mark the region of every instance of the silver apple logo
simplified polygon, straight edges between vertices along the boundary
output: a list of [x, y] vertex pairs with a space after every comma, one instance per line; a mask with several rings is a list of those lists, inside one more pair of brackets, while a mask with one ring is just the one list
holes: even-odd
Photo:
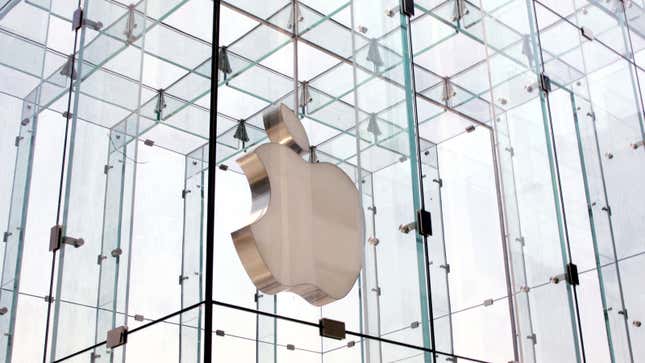
[[264, 293], [273, 294], [283, 291], [296, 293], [313, 305], [321, 306], [342, 298], [350, 291], [360, 272], [362, 266], [364, 233], [364, 217], [358, 191], [349, 177], [336, 165], [329, 163], [308, 163], [301, 157], [309, 151], [308, 137], [296, 114], [284, 104], [264, 114], [264, 125], [271, 142], [264, 144], [237, 160], [249, 183], [252, 195], [252, 209], [249, 223], [231, 234], [236, 250], [247, 273], [257, 288]]

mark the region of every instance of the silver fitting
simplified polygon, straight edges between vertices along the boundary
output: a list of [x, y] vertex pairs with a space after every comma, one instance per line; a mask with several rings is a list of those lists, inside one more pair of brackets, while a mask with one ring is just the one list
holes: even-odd
[[67, 237], [67, 236], [63, 238], [63, 244], [66, 244], [71, 245], [76, 248], [82, 247], [81, 246], [85, 243], [83, 238], [79, 238]]
[[551, 277], [549, 281], [554, 284], [557, 284], [562, 281], [566, 280], [566, 274], [559, 274], [561, 275], [556, 275]]
[[407, 234], [412, 231], [415, 230], [416, 230], [416, 222], [411, 222], [407, 224], [403, 224], [399, 226], [399, 231], [405, 234]]
[[386, 8], [385, 15], [391, 18], [395, 16], [400, 10], [400, 6], [395, 6], [395, 7], [388, 9], [387, 10]]
[[636, 150], [637, 149], [640, 147], [645, 147], [645, 140], [641, 140], [641, 141], [633, 143], [630, 145], [632, 149]]

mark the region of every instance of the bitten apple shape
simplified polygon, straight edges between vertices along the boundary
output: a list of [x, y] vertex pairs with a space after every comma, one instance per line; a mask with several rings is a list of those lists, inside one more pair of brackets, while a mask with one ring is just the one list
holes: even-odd
[[264, 115], [264, 125], [271, 142], [263, 145], [237, 160], [248, 180], [252, 194], [252, 210], [249, 224], [231, 234], [236, 250], [247, 273], [257, 288], [264, 293], [273, 294], [283, 291], [295, 292], [313, 305], [321, 306], [342, 298], [350, 291], [362, 267], [364, 235], [364, 217], [358, 190], [348, 176], [336, 165], [324, 162], [308, 163], [301, 156], [309, 151], [309, 143], [305, 130], [294, 112], [283, 104]]

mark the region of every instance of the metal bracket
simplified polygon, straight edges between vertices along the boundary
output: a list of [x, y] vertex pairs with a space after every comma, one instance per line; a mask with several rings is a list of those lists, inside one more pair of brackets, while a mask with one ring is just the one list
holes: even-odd
[[93, 352], [90, 355], [90, 361], [91, 363], [95, 363], [101, 356], [100, 354]]
[[449, 264], [446, 263], [446, 264], [439, 265], [440, 268], [445, 269], [446, 273], [450, 273], [451, 269]]
[[626, 309], [622, 309], [617, 312], [618, 314], [623, 316], [626, 321], [628, 318], [628, 314]]
[[381, 296], [381, 288], [379, 287], [375, 287], [377, 288], [372, 288], [371, 290], [376, 293], [377, 296]]
[[288, 349], [286, 350], [294, 351], [295, 349], [295, 345], [291, 344], [287, 344], [286, 348]]
[[124, 31], [124, 35], [126, 36], [126, 41], [130, 44], [136, 41], [140, 36], [135, 35], [134, 32], [138, 25], [135, 20], [135, 5], [131, 3], [128, 7], [128, 15], [126, 23], [126, 27]]
[[62, 225], [56, 225], [50, 228], [50, 240], [49, 251], [55, 251], [59, 249], [62, 238]]
[[504, 149], [506, 150], [506, 151], [510, 153], [511, 157], [514, 157], [515, 155], [514, 148], [512, 147], [508, 147]]
[[116, 248], [111, 251], [111, 256], [113, 257], [117, 257], [121, 256], [123, 252], [121, 248]]
[[107, 175], [109, 170], [113, 168], [113, 166], [106, 164], [104, 165], [104, 169], [103, 171], [105, 175]]
[[135, 314], [134, 316], [134, 320], [137, 321], [141, 322], [144, 321], [144, 316], [140, 314]]
[[595, 37], [593, 33], [592, 30], [585, 26], [582, 26], [580, 29], [582, 36], [591, 41], [592, 41], [596, 38]]
[[537, 343], [537, 337], [535, 333], [531, 333], [533, 334], [527, 336], [526, 338], [532, 341], [533, 345], [536, 345]]
[[3, 242], [7, 243], [9, 238], [12, 234], [12, 233], [7, 231], [5, 233], [4, 231], [3, 238]]
[[72, 30], [75, 31], [79, 29], [83, 26], [86, 26], [96, 31], [98, 31], [103, 27], [103, 23], [99, 21], [93, 21], [85, 18], [83, 10], [81, 8], [77, 8], [73, 13], [72, 22]]
[[440, 178], [436, 179], [433, 179], [432, 181], [438, 184], [441, 189], [443, 186], [443, 180]]
[[431, 216], [430, 212], [423, 209], [417, 210], [417, 230], [419, 234], [427, 237], [432, 235], [432, 231]]
[[4, 315], [8, 312], [8, 308], [7, 307], [3, 307], [1, 308], [0, 309], [0, 315]]
[[263, 297], [264, 295], [257, 292], [254, 295], [254, 302], [259, 302], [259, 299]]
[[419, 321], [415, 321], [410, 324], [410, 328], [413, 329], [418, 328], [420, 324]]
[[81, 246], [85, 243], [83, 238], [76, 238], [72, 237], [64, 236], [62, 240], [62, 243], [71, 245], [76, 248], [82, 247]]
[[522, 236], [519, 237], [515, 239], [515, 240], [521, 244], [521, 246], [523, 246], [524, 247], [526, 243], [525, 242], [525, 238]]
[[411, 231], [416, 229], [416, 222], [411, 222], [407, 224], [400, 224], [398, 228], [401, 233], [407, 234]]
[[215, 334], [218, 336], [222, 336], [222, 337], [226, 335], [225, 332], [225, 331], [218, 329], [215, 332]]
[[19, 147], [21, 140], [25, 138], [21, 136], [16, 136], [15, 141], [15, 147]]
[[187, 194], [191, 193], [191, 190], [187, 189], [183, 189], [181, 195], [182, 199], [185, 199]]
[[178, 282], [179, 280], [179, 285], [182, 285], [184, 280], [186, 280], [190, 277], [182, 275], [179, 275]]
[[106, 343], [106, 347], [112, 349], [127, 343], [128, 326], [121, 326], [110, 330], [107, 333]]
[[319, 330], [320, 336], [338, 340], [343, 340], [346, 336], [345, 327], [345, 323], [341, 321], [332, 320], [332, 319], [323, 318], [319, 320]]
[[612, 214], [611, 207], [607, 205], [607, 206], [601, 208], [601, 210], [607, 212], [610, 217]]
[[542, 73], [539, 77], [539, 84], [542, 91], [546, 93], [550, 93], [552, 91], [550, 78], [546, 75]]
[[368, 242], [369, 243], [374, 246], [377, 246], [380, 242], [381, 241], [377, 238], [372, 236], [373, 237], [369, 237]]
[[367, 209], [373, 213], [375, 216], [377, 213], [377, 207], [373, 205], [373, 206], [368, 207]]
[[494, 300], [492, 299], [488, 299], [484, 300], [482, 305], [485, 306], [490, 306], [494, 304]]
[[[396, 12], [400, 12], [400, 6], [395, 6], [395, 7], [388, 9], [387, 10], [386, 8], [385, 15], [391, 18], [395, 16], [398, 13]], [[406, 0], [402, 0], [404, 1]]]
[[401, 12], [405, 15], [409, 17], [415, 16], [414, 15], [414, 1], [412, 0], [401, 0]]
[[568, 263], [566, 269], [566, 278], [568, 283], [575, 286], [575, 285], [579, 285], [579, 277], [577, 265], [576, 265], [572, 263]]
[[103, 260], [107, 259], [107, 256], [100, 254], [97, 257], [97, 264], [100, 265], [101, 265]]
[[561, 274], [559, 275], [558, 275], [550, 277], [549, 281], [554, 284], [558, 284], [561, 281], [566, 280], [566, 274]]

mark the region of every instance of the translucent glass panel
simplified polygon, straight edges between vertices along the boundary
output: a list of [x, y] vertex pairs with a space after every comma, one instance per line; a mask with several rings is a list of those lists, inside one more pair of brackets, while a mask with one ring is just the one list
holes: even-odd
[[[395, 1], [224, 1], [222, 7], [217, 90], [211, 88], [213, 3], [209, 0], [124, 3], [98, 0], [84, 2], [86, 20], [102, 22], [79, 30], [75, 57], [71, 22], [75, 2], [55, 2], [49, 16], [49, 1], [31, 0], [0, 3], [0, 48], [0, 93], [16, 102], [2, 101], [2, 114], [15, 126], [3, 140], [13, 151], [4, 189], [12, 191], [0, 216], [7, 219], [0, 300], [3, 357], [18, 336], [22, 346], [15, 359], [29, 361], [41, 358], [26, 342], [43, 340], [47, 305], [52, 302], [53, 359], [102, 342], [108, 329], [122, 324], [137, 325], [202, 301], [208, 143], [218, 151], [212, 167], [217, 168], [214, 290], [217, 301], [315, 322], [322, 316], [342, 320], [350, 330], [406, 344], [457, 353], [489, 361], [639, 361], [643, 297], [639, 292], [642, 206], [643, 124], [642, 3], [638, 1], [416, 1], [410, 26]], [[229, 233], [248, 222], [252, 194], [236, 160], [268, 142], [262, 114], [282, 102], [296, 111], [320, 162], [337, 165], [358, 188], [366, 224], [361, 276], [345, 297], [320, 309], [291, 294], [272, 295], [258, 292], [241, 264]], [[429, 352], [376, 339], [335, 342], [320, 338], [313, 327], [247, 312], [216, 308], [215, 359], [254, 361], [431, 361]], [[103, 346], [88, 350], [73, 359], [201, 361], [203, 306], [148, 328], [161, 331], [112, 351]], [[32, 150], [37, 118], [33, 110], [21, 115], [22, 101], [53, 120], [40, 137], [41, 158], [38, 185], [48, 183], [55, 189], [61, 165], [53, 155], [62, 155], [64, 135], [68, 141], [63, 189], [32, 200], [30, 227], [24, 230]], [[52, 209], [61, 194], [66, 236], [84, 238], [83, 247], [64, 244], [56, 256], [55, 296], [48, 297], [49, 258], [41, 248], [54, 219]], [[433, 235], [425, 239], [415, 233], [415, 211], [424, 205], [432, 214]], [[574, 288], [563, 280], [566, 262], [577, 263], [582, 284]], [[209, 140], [211, 111], [217, 112], [217, 139]], [[28, 240], [25, 274], [20, 275], [22, 241]], [[551, 92], [541, 92], [540, 73], [550, 78]], [[219, 96], [218, 110], [209, 110], [213, 91]], [[30, 288], [17, 288], [23, 276]]]

